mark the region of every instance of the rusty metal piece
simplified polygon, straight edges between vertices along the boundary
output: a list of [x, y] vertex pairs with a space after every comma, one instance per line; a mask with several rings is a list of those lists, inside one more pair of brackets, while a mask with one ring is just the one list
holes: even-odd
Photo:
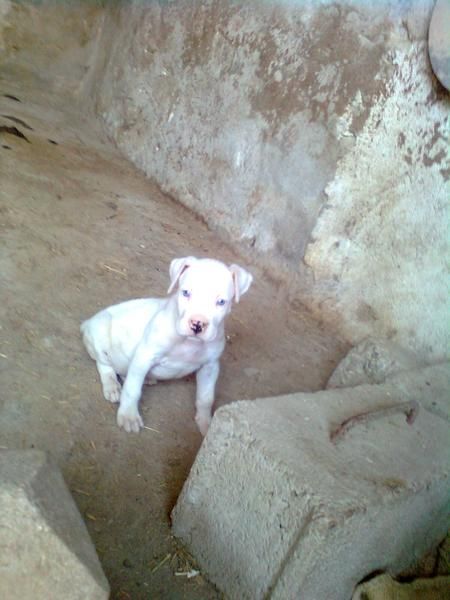
[[380, 408], [355, 415], [348, 418], [339, 424], [340, 425], [330, 432], [330, 441], [335, 444], [341, 440], [347, 432], [357, 424], [366, 423], [369, 421], [392, 415], [393, 414], [404, 413], [406, 417], [406, 423], [412, 425], [416, 419], [419, 409], [419, 405], [417, 401], [410, 401], [384, 408]]

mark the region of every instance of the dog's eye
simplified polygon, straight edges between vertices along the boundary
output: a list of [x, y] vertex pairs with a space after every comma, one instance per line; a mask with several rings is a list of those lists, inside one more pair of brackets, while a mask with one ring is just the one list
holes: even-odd
[[183, 291], [182, 289], [182, 293], [183, 297], [188, 298], [190, 298], [191, 294], [189, 291], [189, 290], [184, 289]]
[[217, 300], [216, 304], [219, 306], [224, 306], [226, 304], [226, 300], [224, 299], [221, 299]]

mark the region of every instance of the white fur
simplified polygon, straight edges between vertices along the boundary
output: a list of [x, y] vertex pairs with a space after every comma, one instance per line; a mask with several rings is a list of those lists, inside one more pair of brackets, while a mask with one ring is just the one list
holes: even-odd
[[[233, 299], [239, 302], [239, 297], [249, 289], [253, 278], [248, 272], [236, 265], [227, 266], [217, 260], [186, 257], [173, 260], [170, 266], [170, 293], [178, 286], [178, 291], [166, 298], [158, 299], [154, 298], [133, 300], [104, 309], [82, 324], [81, 329], [84, 343], [91, 358], [96, 361], [101, 380], [105, 398], [112, 402], [120, 402], [116, 422], [128, 432], [138, 432], [143, 423], [138, 408], [143, 383], [146, 379], [159, 380], [178, 378], [196, 372], [197, 387], [196, 398], [196, 423], [204, 436], [210, 424], [215, 386], [220, 371], [219, 360], [225, 346], [224, 319], [231, 309]], [[123, 389], [119, 383], [116, 373], [125, 378]]]

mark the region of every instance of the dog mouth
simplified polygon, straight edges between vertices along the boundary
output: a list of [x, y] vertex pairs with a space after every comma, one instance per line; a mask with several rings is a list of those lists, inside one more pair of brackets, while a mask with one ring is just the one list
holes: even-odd
[[198, 333], [195, 333], [195, 332], [191, 330], [187, 335], [188, 339], [195, 340], [199, 342], [208, 342], [213, 341], [216, 336], [215, 334], [211, 334], [211, 332], [202, 331]]
[[207, 342], [213, 341], [215, 338], [217, 333], [211, 325], [206, 328], [199, 323], [189, 324], [189, 322], [181, 321], [178, 323], [177, 330], [178, 334], [184, 337], [186, 337], [192, 340]]

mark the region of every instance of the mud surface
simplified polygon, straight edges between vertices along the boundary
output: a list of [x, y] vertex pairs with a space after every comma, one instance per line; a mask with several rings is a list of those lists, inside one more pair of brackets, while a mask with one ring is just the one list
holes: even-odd
[[0, 74], [0, 276], [1, 280], [0, 329], [1, 410], [0, 441], [1, 448], [37, 448], [49, 451], [59, 464], [91, 534], [115, 599], [165, 598], [203, 599], [221, 596], [202, 576], [186, 577], [193, 565], [171, 536], [169, 515], [202, 441], [194, 422], [194, 379], [160, 383], [145, 389], [141, 405], [146, 428], [138, 435], [126, 434], [115, 426], [115, 408], [103, 399], [95, 366], [81, 345], [78, 323], [105, 305], [136, 297], [166, 294], [170, 259], [188, 254], [214, 257], [243, 264], [255, 274], [255, 284], [230, 316], [227, 332], [229, 336], [218, 387], [216, 407], [232, 401], [321, 388], [347, 347], [309, 318], [301, 306], [291, 307], [283, 300], [283, 290], [205, 227], [202, 221], [163, 194], [130, 165], [105, 138], [98, 123], [66, 103], [62, 104], [31, 79], [19, 85], [16, 79]]

